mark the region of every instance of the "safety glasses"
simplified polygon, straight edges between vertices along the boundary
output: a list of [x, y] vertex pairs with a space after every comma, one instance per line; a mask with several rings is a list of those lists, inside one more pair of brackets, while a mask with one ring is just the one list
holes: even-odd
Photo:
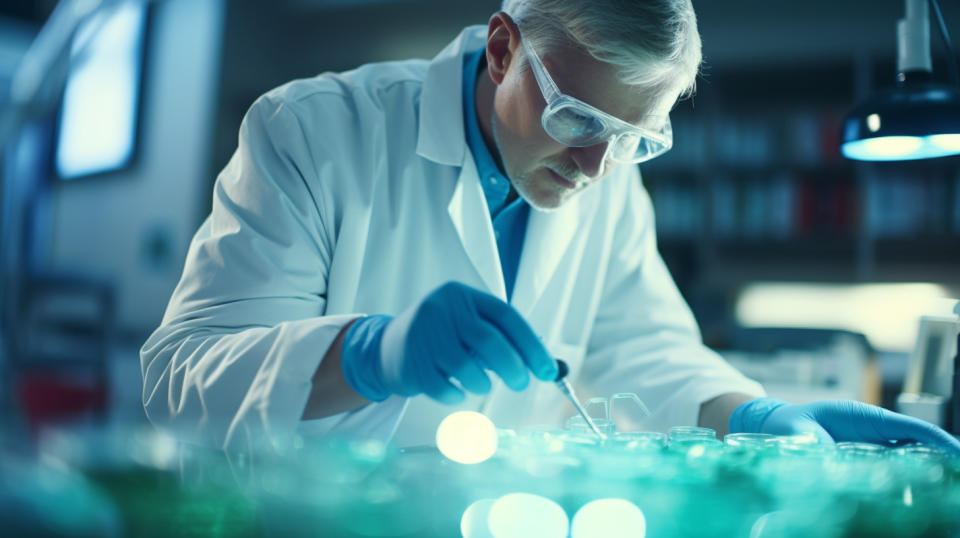
[[673, 145], [672, 127], [668, 117], [648, 117], [649, 123], [659, 125], [659, 129], [650, 129], [636, 126], [619, 119], [573, 97], [562, 93], [547, 71], [541, 59], [525, 39], [520, 39], [547, 104], [542, 114], [542, 124], [546, 132], [559, 143], [571, 147], [586, 147], [606, 142], [610, 143], [606, 154], [618, 163], [640, 163], [654, 158], [668, 151]]

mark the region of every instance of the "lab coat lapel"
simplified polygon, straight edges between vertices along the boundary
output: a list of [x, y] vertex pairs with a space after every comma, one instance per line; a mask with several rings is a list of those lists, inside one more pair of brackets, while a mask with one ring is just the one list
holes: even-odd
[[586, 192], [568, 202], [560, 208], [550, 213], [531, 209], [512, 299], [512, 304], [518, 311], [526, 316], [530, 314], [543, 294], [547, 285], [557, 270], [560, 263], [571, 242], [579, 229], [586, 225], [586, 218], [593, 210], [596, 200], [593, 192]]
[[428, 69], [421, 92], [417, 154], [439, 164], [461, 167], [457, 180], [447, 207], [448, 214], [466, 253], [490, 293], [506, 299], [505, 286], [492, 224], [474, 161], [467, 147], [463, 117], [463, 95], [462, 86], [464, 53], [483, 47], [486, 27], [474, 26], [467, 28], [451, 43], [433, 59]]
[[472, 157], [466, 156], [456, 186], [448, 206], [448, 213], [461, 241], [463, 247], [475, 268], [486, 285], [489, 292], [506, 301], [506, 294], [500, 259], [491, 220], [485, 198]]
[[462, 105], [463, 99], [462, 83], [464, 54], [469, 51], [477, 50], [484, 45], [484, 26], [472, 26], [464, 29], [462, 33], [432, 60], [426, 73], [420, 98], [419, 126], [417, 145], [417, 155], [438, 163], [453, 166], [461, 166], [467, 149]]

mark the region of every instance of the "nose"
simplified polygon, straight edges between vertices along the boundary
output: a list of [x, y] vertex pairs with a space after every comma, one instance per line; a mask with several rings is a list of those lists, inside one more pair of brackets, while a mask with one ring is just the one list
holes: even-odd
[[585, 176], [592, 179], [597, 178], [603, 175], [605, 171], [605, 163], [609, 142], [605, 142], [585, 147], [570, 147], [571, 157], [578, 167], [581, 173]]

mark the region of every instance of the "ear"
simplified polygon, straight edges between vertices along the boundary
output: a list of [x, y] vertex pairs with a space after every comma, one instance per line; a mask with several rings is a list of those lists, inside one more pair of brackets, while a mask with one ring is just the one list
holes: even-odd
[[492, 16], [488, 25], [488, 36], [486, 44], [486, 56], [488, 72], [494, 83], [498, 85], [502, 83], [520, 45], [520, 35], [519, 28], [509, 15], [501, 11]]

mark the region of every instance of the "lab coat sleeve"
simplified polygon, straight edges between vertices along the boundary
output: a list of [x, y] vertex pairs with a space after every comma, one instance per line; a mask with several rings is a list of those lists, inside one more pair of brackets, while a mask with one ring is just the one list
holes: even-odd
[[[144, 408], [152, 423], [188, 440], [231, 450], [247, 450], [262, 443], [283, 438], [295, 432], [311, 389], [311, 378], [339, 331], [355, 315], [325, 316], [327, 274], [333, 250], [333, 217], [320, 189], [316, 144], [308, 145], [292, 105], [266, 96], [253, 105], [241, 125], [238, 149], [215, 183], [211, 212], [190, 245], [181, 280], [173, 294], [161, 325], [141, 348]], [[343, 422], [343, 415], [331, 422]]]
[[605, 396], [620, 392], [636, 392], [653, 413], [642, 424], [647, 429], [665, 431], [673, 425], [697, 425], [701, 404], [719, 395], [738, 392], [758, 396], [765, 395], [761, 385], [746, 378], [703, 344], [695, 319], [678, 290], [657, 249], [652, 203], [636, 172], [631, 172], [626, 187], [625, 205], [616, 221], [610, 257], [597, 314], [590, 338], [581, 379], [588, 393]]

